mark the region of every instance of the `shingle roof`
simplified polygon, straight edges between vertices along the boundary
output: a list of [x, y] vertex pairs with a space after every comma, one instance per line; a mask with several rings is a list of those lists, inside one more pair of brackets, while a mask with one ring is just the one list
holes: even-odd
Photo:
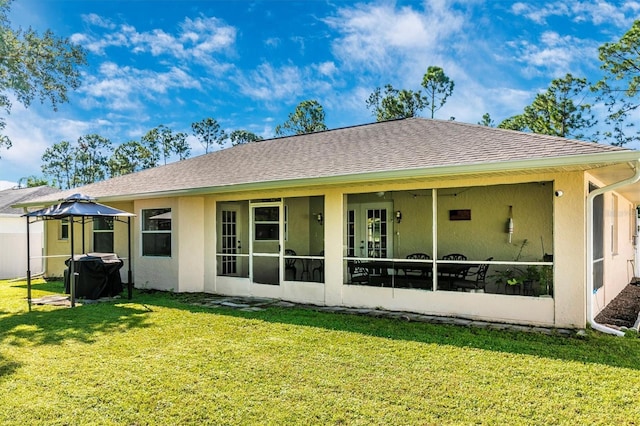
[[234, 147], [128, 175], [122, 176], [64, 192], [61, 197], [77, 192], [100, 198], [230, 186], [235, 185], [345, 176], [379, 172], [512, 162], [520, 160], [560, 158], [583, 155], [634, 151], [623, 148], [550, 136], [518, 132], [450, 121], [411, 118], [343, 128], [310, 134], [273, 139]]
[[19, 188], [8, 189], [0, 191], [0, 214], [14, 214], [19, 215], [23, 214], [23, 210], [21, 209], [10, 207], [13, 205], [28, 201], [31, 199], [40, 197], [59, 192], [58, 189], [46, 186], [39, 186], [41, 187]]

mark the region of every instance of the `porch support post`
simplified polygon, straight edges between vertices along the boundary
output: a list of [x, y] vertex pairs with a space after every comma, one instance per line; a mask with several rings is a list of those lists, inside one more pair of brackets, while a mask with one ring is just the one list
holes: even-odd
[[31, 310], [32, 291], [31, 286], [31, 279], [30, 256], [30, 225], [29, 218], [27, 215], [26, 220], [27, 228], [26, 232], [27, 242], [27, 269], [26, 273], [27, 279], [27, 295], [28, 307], [29, 313]]
[[438, 221], [437, 223], [438, 214], [437, 216], [438, 204], [437, 199], [438, 193], [437, 189], [433, 188], [432, 190], [432, 247], [433, 269], [432, 275], [433, 283], [433, 291], [437, 290], [438, 283], [437, 262], [436, 264], [438, 249]]
[[130, 215], [127, 219], [128, 237], [128, 267], [127, 280], [128, 296], [128, 300], [132, 300], [132, 289], [133, 285], [132, 274], [132, 266], [131, 261], [132, 263], [131, 242], [131, 219]]
[[86, 253], [85, 244], [85, 216], [81, 216], [82, 237], [82, 254], [84, 254]]
[[343, 250], [344, 210], [344, 196], [341, 190], [335, 189], [330, 189], [325, 194], [324, 223], [325, 253], [325, 305], [332, 306], [342, 305], [342, 291], [344, 279]]
[[71, 254], [69, 278], [70, 288], [70, 299], [71, 307], [75, 307], [75, 286], [76, 282], [75, 277], [75, 272], [74, 249], [74, 216], [69, 216], [70, 221], [70, 225], [71, 233], [70, 231], [71, 249]]

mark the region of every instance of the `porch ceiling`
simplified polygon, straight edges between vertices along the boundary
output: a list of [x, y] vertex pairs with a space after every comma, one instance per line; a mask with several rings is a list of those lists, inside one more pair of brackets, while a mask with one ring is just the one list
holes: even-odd
[[[632, 168], [632, 164], [624, 163], [625, 164], [619, 163], [620, 164], [608, 165], [600, 168], [588, 170], [592, 175], [606, 184], [609, 185], [623, 180], [632, 177], [634, 173], [634, 169]], [[616, 191], [629, 200], [636, 204], [640, 204], [640, 182], [617, 189]]]

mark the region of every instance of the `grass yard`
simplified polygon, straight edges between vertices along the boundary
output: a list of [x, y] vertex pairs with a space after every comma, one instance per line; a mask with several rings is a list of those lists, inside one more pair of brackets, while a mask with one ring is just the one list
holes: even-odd
[[[84, 305], [73, 309], [35, 305], [31, 313], [27, 311], [25, 282], [0, 282], [0, 425], [182, 425], [195, 424], [236, 425], [253, 424], [276, 425], [290, 424], [379, 425], [479, 424], [514, 425], [585, 424], [640, 425], [640, 338], [619, 338], [591, 333], [582, 339], [428, 324], [273, 307], [257, 313], [223, 308], [207, 308], [190, 305], [183, 296], [166, 293], [134, 293], [134, 300]], [[62, 283], [35, 283], [33, 298], [62, 291]]]

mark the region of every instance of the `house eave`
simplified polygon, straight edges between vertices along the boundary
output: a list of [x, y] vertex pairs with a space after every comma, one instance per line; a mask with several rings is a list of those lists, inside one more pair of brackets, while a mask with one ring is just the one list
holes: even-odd
[[392, 181], [407, 179], [443, 177], [443, 178], [458, 177], [479, 174], [495, 174], [550, 171], [587, 170], [640, 160], [640, 151], [626, 151], [601, 154], [593, 154], [540, 159], [531, 159], [503, 162], [453, 165], [432, 167], [347, 174], [319, 177], [257, 182], [251, 182], [228, 185], [191, 188], [114, 196], [100, 197], [100, 201], [129, 201], [145, 199], [193, 195], [216, 194], [226, 194], [234, 192], [241, 192], [273, 190], [314, 186], [333, 186], [337, 185]]
[[[618, 151], [594, 154], [577, 155], [548, 158], [542, 158], [486, 163], [470, 163], [452, 165], [394, 170], [386, 170], [315, 177], [310, 177], [254, 182], [247, 182], [231, 184], [124, 194], [110, 195], [90, 194], [101, 202], [116, 202], [146, 199], [210, 194], [226, 194], [234, 192], [243, 192], [288, 189], [313, 186], [330, 186], [395, 181], [407, 179], [427, 179], [437, 177], [448, 178], [474, 175], [513, 174], [584, 170], [590, 170], [617, 164], [631, 163], [640, 160], [640, 151]], [[38, 202], [22, 203], [12, 207], [27, 207], [58, 203], [52, 199], [49, 203]]]

